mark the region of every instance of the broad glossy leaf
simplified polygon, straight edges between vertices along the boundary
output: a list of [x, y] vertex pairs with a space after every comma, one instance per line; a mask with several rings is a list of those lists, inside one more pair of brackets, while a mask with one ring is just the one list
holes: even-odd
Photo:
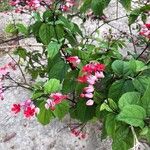
[[53, 58], [57, 53], [58, 55], [59, 49], [60, 51], [61, 44], [60, 44], [56, 42], [50, 42], [47, 48], [48, 53], [48, 57], [51, 59], [53, 59]]
[[54, 111], [53, 112], [56, 117], [60, 119], [62, 119], [69, 111], [69, 104], [67, 100], [64, 100], [64, 101], [57, 105], [56, 106]]
[[119, 100], [118, 104], [120, 109], [123, 109], [124, 106], [132, 104], [139, 104], [140, 100], [140, 98], [141, 94], [137, 92], [128, 92], [124, 94], [123, 94]]
[[65, 77], [63, 84], [62, 91], [64, 93], [69, 93], [74, 91], [76, 87], [77, 83], [76, 79], [77, 79], [79, 72], [78, 70], [75, 70], [68, 72]]
[[113, 83], [110, 87], [109, 90], [108, 97], [113, 99], [115, 101], [119, 100], [119, 99], [122, 95], [123, 94], [127, 92], [131, 92], [134, 91], [134, 87], [131, 80], [126, 80], [120, 79], [122, 80], [118, 80]]
[[44, 85], [44, 89], [45, 93], [49, 93], [58, 92], [61, 88], [60, 81], [56, 79], [51, 79], [47, 81]]
[[38, 121], [42, 124], [45, 125], [47, 125], [49, 122], [50, 124], [50, 122], [54, 117], [54, 116], [51, 110], [49, 108], [48, 111], [45, 107], [45, 102], [44, 102], [40, 104], [39, 107], [40, 111], [38, 115], [37, 116]]
[[146, 117], [146, 112], [144, 108], [140, 106], [136, 105], [126, 105], [126, 107], [125, 105], [119, 114], [118, 113], [117, 120], [122, 121], [126, 123], [135, 127], [139, 127], [143, 128], [144, 126], [144, 120]]
[[103, 11], [108, 5], [111, 0], [92, 0], [91, 7], [95, 15], [100, 15], [100, 17], [103, 13]]
[[141, 100], [141, 101], [143, 108], [145, 108], [147, 115], [150, 116], [150, 84], [149, 84]]
[[69, 65], [64, 62], [65, 61], [61, 59], [57, 59], [59, 60], [53, 65], [49, 71], [49, 78], [55, 78], [59, 80], [60, 80], [61, 83], [63, 81], [66, 74], [68, 70], [69, 66]]
[[115, 133], [116, 125], [116, 115], [112, 114], [108, 114], [106, 117], [105, 124], [104, 123], [106, 131], [108, 136], [113, 137]]
[[39, 36], [41, 40], [43, 43], [43, 44], [48, 45], [50, 43], [51, 39], [51, 38], [55, 36], [55, 34], [53, 26], [45, 23], [43, 23], [40, 28], [39, 31]]
[[136, 78], [132, 81], [134, 86], [136, 90], [139, 90], [137, 91], [143, 94], [146, 90], [148, 86], [150, 83], [150, 77], [144, 76], [140, 76]]
[[82, 122], [86, 122], [90, 120], [94, 117], [96, 112], [96, 108], [95, 105], [91, 106], [86, 106], [86, 101], [84, 100], [79, 100], [79, 102], [78, 102], [76, 110], [77, 110], [77, 119], [78, 119]]
[[85, 13], [91, 6], [91, 4], [92, 0], [84, 0], [82, 5], [80, 9], [81, 12]]

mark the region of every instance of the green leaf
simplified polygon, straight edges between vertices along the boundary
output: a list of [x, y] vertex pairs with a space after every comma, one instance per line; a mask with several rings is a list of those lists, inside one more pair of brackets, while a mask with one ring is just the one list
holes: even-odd
[[145, 126], [140, 133], [141, 137], [142, 135], [146, 135], [147, 134], [149, 130], [147, 126]]
[[84, 13], [91, 7], [91, 4], [92, 0], [84, 0], [84, 1], [81, 7], [80, 6], [80, 11]]
[[115, 133], [116, 123], [116, 116], [113, 114], [109, 114], [106, 116], [105, 125], [104, 123], [106, 131], [108, 136], [113, 137]]
[[64, 27], [70, 30], [71, 32], [74, 27], [74, 24], [67, 18], [63, 16], [59, 16], [59, 21], [61, 21]]
[[117, 60], [112, 63], [112, 68], [114, 72], [118, 75], [126, 76], [133, 75], [137, 72], [135, 71], [139, 71], [141, 68], [142, 62], [134, 60], [129, 60], [131, 61], [127, 62], [121, 60]]
[[53, 21], [53, 14], [51, 10], [46, 10], [43, 14], [43, 20], [47, 22], [52, 21]]
[[20, 55], [18, 56], [22, 58], [25, 60], [27, 55], [27, 53], [26, 49], [22, 48], [23, 47], [19, 47], [15, 50], [14, 54], [16, 55]]
[[73, 23], [74, 27], [73, 25], [73, 29], [72, 32], [77, 33], [81, 36], [83, 37], [82, 32], [77, 24]]
[[141, 13], [142, 13], [146, 12], [150, 10], [150, 5], [146, 5], [140, 8], [138, 8], [132, 11], [129, 16], [129, 25], [133, 24], [137, 19]]
[[20, 23], [18, 23], [17, 25], [16, 23], [16, 28], [17, 28], [19, 32], [25, 35], [29, 34], [28, 33], [28, 28], [24, 25]]
[[136, 78], [132, 81], [134, 86], [137, 91], [143, 94], [146, 90], [148, 86], [150, 83], [150, 77], [144, 76], [140, 76]]
[[137, 19], [141, 12], [140, 9], [136, 9], [132, 11], [129, 16], [129, 25], [133, 24]]
[[124, 106], [122, 110], [118, 116], [117, 115], [117, 120], [122, 121], [135, 127], [139, 127], [143, 128], [144, 126], [144, 120], [146, 117], [146, 112], [144, 108], [140, 106], [136, 105], [127, 105], [125, 106]]
[[56, 105], [55, 110], [53, 112], [56, 117], [60, 119], [62, 119], [69, 111], [69, 105], [68, 101], [64, 101], [60, 103], [61, 104]]
[[76, 46], [78, 44], [77, 40], [75, 36], [76, 35], [74, 35], [69, 31], [66, 30], [65, 34], [65, 38], [68, 40], [72, 47], [73, 45], [73, 47]]
[[78, 119], [82, 122], [86, 122], [92, 119], [95, 115], [96, 111], [96, 107], [94, 105], [92, 106], [88, 106], [86, 105], [86, 101], [84, 100], [79, 100], [78, 104], [77, 105], [76, 112], [77, 110], [77, 119]]
[[136, 72], [142, 71], [147, 69], [147, 67], [144, 63], [144, 62], [138, 60], [134, 60], [136, 64]]
[[131, 1], [133, 0], [119, 0], [119, 1], [126, 10], [130, 10], [131, 8]]
[[75, 90], [77, 83], [76, 79], [77, 79], [79, 72], [78, 70], [74, 70], [69, 72], [68, 72], [65, 77], [63, 84], [62, 91], [64, 93], [69, 93]]
[[64, 60], [60, 59], [58, 59], [56, 63], [53, 65], [49, 71], [49, 78], [55, 78], [59, 80], [60, 80], [61, 83], [63, 81], [69, 67], [68, 64], [65, 63]]
[[103, 11], [108, 5], [111, 0], [92, 0], [91, 7], [95, 15], [100, 15], [100, 17], [103, 13]]
[[37, 116], [38, 121], [42, 124], [45, 125], [47, 125], [49, 122], [50, 124], [50, 122], [54, 117], [54, 116], [51, 110], [50, 109], [46, 110], [48, 109], [45, 109], [45, 102], [44, 102], [40, 104], [39, 107], [40, 111], [38, 115]]
[[33, 33], [35, 37], [38, 37], [39, 35], [39, 30], [41, 26], [43, 23], [40, 21], [38, 21], [34, 23], [31, 27]]
[[10, 33], [14, 35], [17, 34], [18, 31], [16, 27], [13, 23], [11, 23], [7, 25], [5, 29], [6, 34], [7, 33]]
[[33, 16], [36, 21], [40, 21], [41, 19], [40, 13], [35, 11], [33, 12]]
[[146, 90], [141, 100], [142, 106], [144, 108], [145, 108], [147, 115], [150, 116], [150, 83]]
[[88, 60], [89, 58], [89, 53], [87, 51], [77, 50], [72, 49], [72, 55], [77, 56], [82, 60]]
[[100, 111], [101, 111], [105, 110], [109, 112], [113, 112], [113, 111], [109, 106], [108, 104], [104, 102], [100, 107]]
[[53, 59], [54, 56], [59, 52], [61, 45], [61, 44], [56, 43], [58, 42], [50, 42], [47, 48], [48, 53], [48, 57], [51, 59]]
[[141, 94], [137, 92], [128, 92], [124, 94], [123, 94], [119, 100], [118, 104], [120, 109], [123, 109], [124, 106], [132, 104], [139, 104]]
[[43, 23], [40, 28], [39, 31], [39, 36], [41, 40], [43, 43], [43, 44], [47, 45], [50, 43], [52, 36], [53, 38], [55, 34], [54, 33], [54, 29], [52, 25], [47, 24]]
[[60, 81], [56, 79], [51, 79], [47, 81], [44, 85], [44, 92], [50, 94], [48, 93], [58, 92], [61, 88]]
[[119, 99], [122, 95], [123, 94], [127, 92], [132, 92], [134, 89], [134, 87], [131, 80], [126, 80], [120, 79], [122, 80], [118, 80], [113, 83], [110, 87], [109, 90], [108, 97], [113, 99], [115, 101], [119, 100]]
[[129, 127], [124, 124], [117, 124], [117, 126], [115, 130], [115, 133], [113, 137], [112, 149], [115, 150], [129, 150], [132, 146], [133, 148], [133, 136], [130, 130], [129, 131]]
[[[55, 26], [55, 31], [54, 29], [55, 32], [54, 37], [58, 40], [62, 39], [63, 37], [64, 39], [64, 33], [65, 35], [64, 29], [62, 25], [59, 24]], [[57, 35], [56, 36], [56, 34], [57, 34]]]

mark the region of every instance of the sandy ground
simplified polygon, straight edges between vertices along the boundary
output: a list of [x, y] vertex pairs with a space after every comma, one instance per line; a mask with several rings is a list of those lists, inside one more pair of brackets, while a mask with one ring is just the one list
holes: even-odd
[[[93, 125], [88, 125], [87, 131], [89, 134], [88, 138], [84, 140], [81, 140], [73, 136], [70, 132], [68, 128], [66, 128], [66, 123], [68, 120], [67, 118], [63, 121], [56, 120], [52, 121], [49, 125], [43, 126], [36, 121], [36, 119], [28, 120], [21, 115], [17, 117], [12, 116], [11, 111], [10, 113], [10, 108], [13, 103], [22, 101], [30, 97], [30, 93], [21, 88], [15, 88], [5, 92], [5, 100], [1, 101], [0, 110], [0, 150], [58, 150], [111, 150], [111, 142], [109, 139], [101, 141], [100, 132], [99, 130], [101, 125], [97, 123]], [[0, 35], [4, 35], [3, 30], [6, 24], [12, 21], [12, 14], [6, 14], [0, 13], [0, 19], [2, 23], [0, 25]], [[111, 25], [123, 31], [128, 31], [127, 26], [127, 18], [122, 18], [119, 22], [117, 21], [112, 22]], [[105, 10], [108, 12], [107, 15], [110, 20], [116, 17], [115, 14], [116, 9], [115, 8], [114, 3], [111, 3], [111, 9]], [[26, 23], [30, 22], [28, 16], [21, 16], [15, 13], [14, 17], [18, 22], [22, 20]], [[92, 27], [90, 20], [85, 26], [88, 32], [91, 32], [96, 25], [92, 21]], [[0, 66], [6, 63], [9, 59], [9, 57], [5, 55], [0, 57]], [[99, 36], [103, 32], [108, 30], [111, 27], [107, 25], [102, 28], [97, 36]], [[13, 72], [14, 78], [21, 79], [20, 73], [18, 70], [17, 72]], [[119, 13], [120, 17], [125, 15], [124, 10], [123, 12], [120, 8]], [[128, 48], [121, 52], [125, 55]], [[28, 41], [23, 40], [22, 43], [28, 43]], [[117, 31], [113, 27], [113, 31], [115, 32]], [[132, 45], [128, 46], [132, 49]], [[30, 40], [31, 43], [35, 41]]]

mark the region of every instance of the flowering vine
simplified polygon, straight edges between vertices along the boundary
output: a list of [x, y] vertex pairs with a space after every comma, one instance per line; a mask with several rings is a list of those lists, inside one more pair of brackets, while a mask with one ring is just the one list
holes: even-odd
[[105, 68], [105, 65], [103, 64], [98, 63], [94, 62], [92, 62], [88, 64], [84, 66], [83, 65], [82, 72], [83, 75], [79, 77], [78, 78], [78, 82], [85, 83], [89, 84], [88, 85], [88, 86], [84, 88], [82, 93], [80, 95], [81, 98], [86, 98], [87, 100], [86, 105], [90, 106], [94, 104], [94, 100], [92, 99], [93, 97], [94, 89], [94, 85], [99, 79], [104, 78], [104, 76], [103, 72]]
[[[32, 94], [29, 99], [12, 105], [11, 111], [15, 116], [22, 112], [25, 118], [29, 118], [36, 117], [38, 121], [44, 125], [48, 124], [54, 118], [62, 119], [67, 113], [72, 118], [79, 123], [71, 125], [71, 120], [68, 126], [73, 135], [81, 139], [86, 139], [88, 134], [84, 128], [89, 121], [101, 121], [103, 124], [102, 130], [104, 137], [108, 136], [112, 139], [112, 146], [114, 150], [119, 148], [125, 150], [138, 145], [144, 138], [144, 141], [150, 141], [149, 135], [150, 131], [150, 113], [149, 109], [150, 105], [149, 100], [150, 94], [149, 59], [150, 25], [147, 18], [149, 14], [150, 6], [147, 1], [145, 6], [132, 10], [132, 0], [121, 1], [117, 0], [117, 7], [119, 2], [129, 12], [124, 16], [118, 15], [118, 8], [116, 12], [116, 18], [110, 20], [104, 10], [109, 4], [110, 0], [84, 0], [86, 1], [64, 0], [10, 0], [10, 5], [19, 13], [26, 13], [31, 14], [31, 21], [29, 26], [19, 23], [14, 22], [8, 26], [6, 31], [15, 37], [4, 42], [17, 41], [23, 38], [33, 37], [37, 40], [37, 45], [27, 45], [30, 47], [41, 47], [41, 50], [32, 50], [26, 49], [26, 45], [15, 45], [9, 45], [9, 48], [15, 48], [14, 53], [18, 57], [14, 57], [7, 53], [13, 60], [0, 68], [0, 100], [4, 100], [4, 91], [10, 88], [21, 87], [30, 90]], [[111, 24], [111, 22], [119, 20], [129, 16], [129, 33], [122, 31]], [[140, 17], [144, 24], [138, 34], [133, 34], [132, 24], [137, 22]], [[132, 55], [129, 51], [125, 56], [120, 53], [121, 50], [126, 50], [126, 44], [129, 39], [132, 42], [134, 51]], [[106, 25], [111, 27], [102, 39], [97, 35], [101, 27]], [[87, 21], [97, 22], [94, 30], [87, 32], [86, 25]], [[19, 81], [11, 76], [10, 72], [14, 72], [17, 69], [21, 74], [23, 80]], [[6, 85], [5, 80], [10, 80], [13, 85]], [[26, 76], [27, 72], [32, 79], [30, 82]], [[139, 48], [142, 52], [139, 54], [138, 50]], [[142, 51], [140, 47], [145, 47]], [[142, 46], [138, 47], [139, 42]], [[16, 62], [14, 58], [19, 59]], [[77, 24], [81, 21], [81, 25]], [[136, 43], [135, 39], [138, 39]]]

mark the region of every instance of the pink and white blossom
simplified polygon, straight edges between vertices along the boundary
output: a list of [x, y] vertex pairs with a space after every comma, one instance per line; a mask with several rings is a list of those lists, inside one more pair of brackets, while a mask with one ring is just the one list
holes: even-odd
[[71, 56], [66, 59], [69, 63], [70, 63], [75, 67], [76, 67], [80, 64], [81, 60], [77, 57], [79, 56]]
[[92, 106], [94, 103], [95, 102], [91, 99], [89, 99], [86, 103], [87, 106]]

